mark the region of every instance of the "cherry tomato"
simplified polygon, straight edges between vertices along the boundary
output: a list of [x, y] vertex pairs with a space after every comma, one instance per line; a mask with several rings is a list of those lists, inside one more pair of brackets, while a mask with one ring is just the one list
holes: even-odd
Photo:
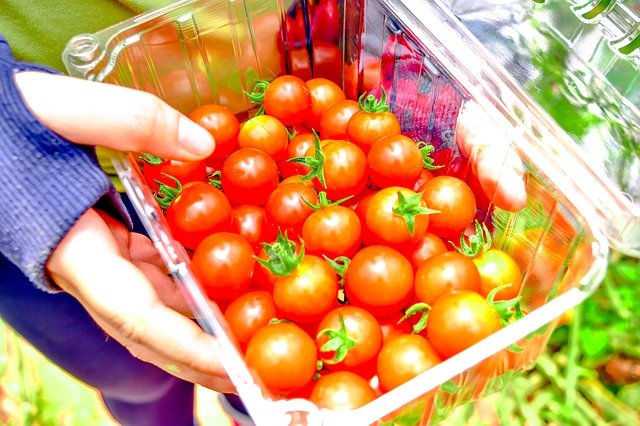
[[385, 136], [392, 135], [401, 134], [401, 127], [397, 118], [391, 111], [379, 112], [368, 112], [360, 108], [350, 119], [347, 125], [347, 139], [359, 146], [365, 153], [368, 153], [372, 145], [381, 138]]
[[247, 204], [260, 206], [265, 204], [271, 192], [278, 186], [279, 180], [278, 170], [275, 162], [267, 153], [261, 150], [252, 148], [242, 148], [230, 154], [224, 163], [221, 175], [222, 189], [232, 204], [238, 205]]
[[270, 195], [265, 207], [268, 224], [280, 229], [282, 233], [287, 232], [290, 238], [296, 237], [301, 235], [304, 222], [315, 210], [307, 204], [316, 205], [318, 202], [318, 196], [314, 190], [302, 184], [280, 184]]
[[246, 349], [246, 346], [249, 341], [258, 330], [268, 325], [270, 320], [276, 318], [276, 308], [270, 293], [266, 291], [253, 291], [241, 295], [229, 304], [224, 313], [225, 318], [234, 336], [240, 345], [242, 350]]
[[266, 213], [263, 207], [251, 205], [242, 205], [232, 208], [232, 228], [237, 234], [244, 236], [252, 246], [256, 252], [260, 251], [262, 242], [270, 242], [276, 238], [277, 230], [272, 226], [267, 223], [266, 217]]
[[361, 227], [360, 220], [354, 211], [346, 207], [338, 205], [323, 207], [311, 214], [305, 221], [302, 230], [302, 238], [305, 243], [307, 251], [311, 254], [325, 255], [332, 259], [339, 256], [344, 256], [351, 257], [360, 246], [361, 238]]
[[359, 198], [354, 210], [358, 216], [360, 220], [361, 224], [361, 240], [364, 245], [372, 245], [379, 241], [378, 237], [373, 233], [366, 223], [366, 212], [373, 196], [377, 193], [372, 191], [366, 192], [363, 191], [363, 196]]
[[264, 93], [264, 100], [263, 105], [266, 114], [274, 117], [281, 121], [285, 126], [291, 126], [299, 124], [308, 118], [311, 113], [312, 107], [312, 100], [310, 91], [305, 82], [298, 77], [291, 75], [283, 75], [277, 77], [270, 82]]
[[427, 259], [438, 254], [448, 252], [447, 247], [440, 237], [427, 232], [422, 238], [414, 242], [411, 242], [402, 247], [400, 250], [411, 262], [415, 269], [416, 269]]
[[194, 250], [203, 239], [212, 233], [229, 230], [231, 225], [231, 207], [229, 201], [222, 191], [204, 182], [193, 182], [184, 186], [179, 194], [165, 211], [165, 217], [168, 225], [175, 239], [188, 249]]
[[522, 282], [522, 275], [518, 266], [514, 259], [507, 253], [498, 249], [492, 248], [476, 257], [473, 260], [479, 272], [481, 280], [480, 293], [486, 297], [495, 288], [506, 285], [511, 285], [500, 290], [496, 293], [494, 300], [509, 300], [518, 296]]
[[318, 321], [331, 309], [337, 304], [339, 286], [337, 275], [325, 260], [319, 257], [311, 255], [304, 255], [301, 262], [289, 275], [275, 278], [273, 296], [276, 307], [282, 317], [298, 323], [307, 324]]
[[389, 187], [379, 191], [369, 200], [365, 215], [365, 224], [378, 241], [396, 245], [421, 239], [425, 234], [429, 225], [430, 218], [424, 201], [417, 197], [417, 193], [407, 188], [401, 187]]
[[456, 290], [467, 290], [476, 292], [480, 291], [481, 278], [475, 263], [469, 258], [455, 251], [448, 251], [431, 257], [425, 260], [418, 268], [415, 275], [415, 280], [414, 287], [417, 298], [421, 302], [433, 305], [439, 297], [446, 293]]
[[287, 151], [285, 157], [279, 162], [278, 166], [281, 176], [285, 178], [297, 175], [305, 175], [309, 170], [302, 165], [287, 161], [292, 158], [300, 157], [304, 157], [309, 148], [314, 145], [315, 137], [312, 133], [298, 133], [288, 142]]
[[222, 105], [214, 104], [207, 104], [197, 107], [187, 116], [196, 123], [208, 130], [215, 140], [215, 149], [211, 156], [213, 158], [224, 158], [232, 152], [238, 147], [238, 143], [237, 138], [240, 126], [237, 118], [233, 112], [228, 108]]
[[342, 100], [330, 105], [322, 114], [320, 118], [319, 131], [322, 138], [329, 139], [346, 139], [347, 133], [346, 134], [347, 125], [350, 119], [359, 109], [358, 102], [351, 100]]
[[267, 115], [259, 115], [249, 119], [242, 124], [238, 136], [238, 143], [241, 148], [254, 148], [259, 149], [267, 153], [277, 162], [285, 156], [289, 137], [286, 127], [277, 118]]
[[434, 177], [434, 175], [430, 170], [426, 169], [422, 169], [420, 175], [418, 179], [415, 183], [412, 188], [414, 191], [419, 192], [420, 188], [428, 181]]
[[422, 198], [428, 207], [439, 212], [431, 215], [428, 230], [432, 233], [443, 238], [451, 238], [460, 235], [469, 224], [474, 220], [476, 212], [476, 204], [474, 195], [471, 189], [463, 180], [450, 176], [437, 176], [424, 184], [419, 191], [423, 193]]
[[[256, 264], [254, 274], [254, 282], [261, 288], [273, 293], [274, 284], [278, 277], [271, 272], [270, 270], [259, 263]], [[263, 245], [259, 251], [257, 258], [264, 261], [268, 261], [270, 257]], [[294, 244], [294, 256], [297, 256], [300, 252], [301, 246], [298, 241], [288, 240], [290, 244]], [[270, 242], [270, 245], [277, 244], [275, 240]]]
[[351, 410], [363, 406], [377, 398], [376, 393], [365, 379], [354, 373], [346, 371], [341, 371], [328, 374], [321, 377], [316, 383], [308, 399], [319, 407], [334, 410]]
[[367, 157], [367, 162], [369, 166], [371, 179], [377, 185], [382, 188], [394, 186], [400, 186], [412, 188], [415, 183], [418, 179], [423, 169], [423, 156], [417, 144], [409, 137], [399, 134], [395, 134], [380, 138], [372, 145]]
[[280, 185], [291, 184], [301, 184], [311, 189], [314, 189], [315, 187], [312, 180], [308, 180], [302, 179], [302, 176], [298, 175], [295, 175], [287, 177], [280, 182]]
[[207, 174], [205, 161], [181, 161], [168, 159], [164, 160], [155, 156], [145, 155], [141, 170], [146, 184], [154, 191], [158, 191], [159, 187], [157, 181], [174, 188], [175, 182], [171, 179], [165, 175], [171, 176], [176, 179], [183, 185], [192, 182], [205, 181]]
[[438, 353], [445, 359], [449, 358], [466, 349], [502, 328], [498, 315], [488, 302], [479, 294], [471, 291], [462, 290], [443, 294], [431, 307], [427, 322], [427, 333], [430, 341]]
[[441, 359], [430, 343], [425, 337], [415, 334], [407, 334], [395, 338], [385, 343], [380, 352], [377, 361], [377, 372], [380, 383], [380, 387], [385, 391], [389, 391], [403, 384], [440, 363]]
[[[325, 157], [323, 170], [324, 184], [317, 178], [313, 179], [316, 190], [325, 192], [330, 200], [338, 200], [346, 197], [358, 195], [366, 186], [368, 179], [368, 172], [365, 154], [354, 144], [350, 142], [342, 140], [334, 140], [327, 143], [322, 147], [322, 151]], [[316, 152], [313, 146], [307, 153], [307, 156], [312, 155]]]
[[[332, 371], [347, 370], [356, 372], [366, 378], [371, 378], [375, 373], [375, 360], [382, 345], [382, 332], [379, 324], [375, 317], [364, 309], [354, 306], [345, 305], [330, 311], [319, 323], [316, 335], [316, 344], [325, 367]], [[330, 341], [333, 349], [327, 350], [322, 348]]]
[[210, 235], [203, 239], [194, 252], [192, 258], [192, 267], [194, 274], [198, 279], [208, 297], [214, 301], [231, 299], [240, 295], [248, 288], [253, 275], [255, 262], [253, 249], [247, 240], [240, 235], [230, 232], [218, 232]]
[[340, 86], [328, 79], [324, 78], [314, 78], [306, 81], [306, 84], [310, 91], [311, 96], [312, 108], [309, 117], [305, 120], [304, 124], [311, 129], [315, 129], [316, 131], [320, 131], [320, 120], [323, 113], [328, 107], [335, 103], [346, 99], [345, 95]]
[[399, 310], [410, 299], [414, 281], [413, 270], [410, 263], [401, 253], [387, 246], [375, 245], [363, 248], [355, 254], [348, 267], [344, 278], [345, 290], [347, 298], [352, 304], [365, 308], [374, 315], [379, 316], [388, 315]]
[[294, 390], [304, 387], [312, 378], [316, 370], [317, 357], [315, 343], [311, 337], [298, 326], [289, 322], [278, 322], [266, 326], [257, 331], [248, 344], [245, 359], [249, 368], [255, 371], [266, 386], [278, 395], [285, 395]]

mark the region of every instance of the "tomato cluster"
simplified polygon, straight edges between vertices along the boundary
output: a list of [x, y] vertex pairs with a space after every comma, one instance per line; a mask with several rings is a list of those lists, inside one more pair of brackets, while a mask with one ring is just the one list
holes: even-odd
[[433, 174], [432, 147], [403, 135], [398, 119], [389, 109], [383, 89], [381, 96], [363, 95], [357, 101], [348, 99], [340, 87], [326, 78], [303, 79], [287, 74], [268, 82], [259, 82], [250, 98], [260, 106], [260, 112], [242, 123], [223, 105], [202, 105], [189, 117], [209, 130], [218, 142], [215, 154], [200, 163], [182, 163], [144, 155], [142, 172], [163, 208], [172, 235], [190, 252], [192, 269], [209, 298], [220, 305], [247, 363], [276, 396], [309, 398], [319, 406], [335, 409], [349, 409], [361, 406], [490, 335], [520, 313], [517, 297], [522, 279], [517, 264], [505, 252], [491, 247], [489, 230], [477, 222], [474, 190], [461, 178]]

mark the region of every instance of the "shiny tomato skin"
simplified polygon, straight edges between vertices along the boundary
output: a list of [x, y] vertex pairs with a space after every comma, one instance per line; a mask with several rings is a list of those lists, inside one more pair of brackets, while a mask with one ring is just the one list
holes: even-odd
[[193, 271], [208, 297], [213, 300], [228, 300], [236, 297], [243, 293], [249, 286], [253, 275], [255, 263], [254, 250], [246, 239], [240, 235], [230, 232], [218, 232], [210, 235], [203, 239], [194, 252], [191, 261]]
[[320, 118], [319, 131], [322, 138], [329, 139], [346, 139], [347, 135], [346, 131], [349, 120], [359, 109], [358, 102], [351, 100], [342, 100], [331, 105], [323, 112]]
[[431, 257], [425, 260], [418, 268], [415, 275], [414, 290], [419, 301], [432, 305], [441, 296], [446, 293], [456, 290], [465, 290], [479, 292], [481, 287], [481, 278], [475, 263], [469, 258], [455, 251], [448, 251]]
[[304, 123], [309, 128], [320, 132], [320, 121], [322, 114], [327, 108], [335, 103], [346, 99], [345, 95], [340, 86], [329, 79], [319, 77], [307, 80], [306, 84], [310, 91], [312, 104], [311, 113]]
[[384, 136], [401, 134], [401, 126], [396, 116], [390, 111], [379, 113], [370, 113], [359, 109], [350, 119], [347, 125], [347, 139], [357, 145], [366, 153], [368, 153], [373, 144]]
[[247, 239], [254, 249], [257, 254], [261, 248], [261, 243], [273, 241], [277, 235], [277, 230], [266, 222], [266, 213], [263, 207], [251, 205], [236, 206], [232, 210], [232, 230]]
[[232, 204], [237, 205], [249, 204], [259, 206], [264, 205], [270, 194], [277, 186], [279, 182], [279, 175], [276, 163], [266, 152], [253, 148], [242, 148], [230, 154], [224, 162], [221, 175], [222, 189]]
[[292, 75], [283, 75], [277, 77], [270, 82], [264, 93], [264, 100], [263, 104], [266, 114], [274, 117], [281, 121], [285, 126], [293, 126], [301, 123], [310, 116], [312, 109], [312, 99], [311, 94], [304, 80]]
[[361, 224], [362, 243], [367, 246], [376, 244], [379, 240], [377, 237], [366, 224], [366, 212], [371, 201], [376, 192], [372, 191], [366, 193], [363, 191], [354, 209], [360, 220]]
[[[404, 218], [393, 211], [399, 206], [399, 192], [403, 195], [405, 199], [416, 196], [415, 192], [407, 188], [401, 187], [388, 187], [380, 190], [372, 196], [368, 203], [365, 214], [365, 222], [366, 226], [380, 243], [397, 245], [421, 239], [425, 234], [429, 225], [430, 218], [430, 214], [419, 214], [414, 216], [414, 225], [413, 234], [409, 230], [408, 225]], [[424, 208], [426, 205], [421, 199], [419, 205]]]
[[441, 362], [441, 358], [427, 339], [421, 335], [415, 334], [406, 334], [388, 341], [382, 348], [377, 360], [377, 372], [381, 387], [383, 391], [390, 391], [410, 380]]
[[415, 270], [427, 259], [438, 254], [447, 252], [448, 251], [447, 247], [441, 238], [432, 233], [426, 232], [424, 236], [420, 239], [409, 243], [400, 248], [400, 250], [411, 262]]
[[330, 310], [337, 305], [339, 285], [337, 275], [325, 260], [319, 257], [305, 254], [301, 262], [289, 275], [276, 278], [274, 285], [273, 298], [281, 318], [287, 319], [302, 324], [308, 324], [318, 321]]
[[[316, 344], [319, 351], [319, 356], [327, 369], [334, 371], [347, 370], [355, 372], [366, 378], [372, 377], [375, 373], [375, 359], [382, 345], [382, 330], [376, 318], [366, 310], [356, 306], [344, 305], [329, 312], [319, 323], [316, 335]], [[355, 347], [349, 349], [344, 359], [338, 363], [333, 362], [335, 351], [322, 351], [322, 347], [330, 340], [329, 336], [322, 331], [326, 330], [341, 331], [341, 316], [345, 327], [347, 337], [355, 343]]]
[[334, 140], [327, 143], [322, 149], [325, 156], [324, 171], [324, 185], [315, 177], [314, 182], [317, 192], [324, 191], [330, 200], [335, 201], [343, 198], [357, 195], [364, 189], [368, 181], [368, 172], [366, 160], [366, 156], [362, 150], [350, 142], [342, 140]]
[[447, 359], [461, 352], [502, 328], [498, 315], [485, 298], [476, 292], [462, 290], [447, 293], [443, 295], [432, 305], [427, 322], [427, 334], [431, 343], [443, 359]]
[[212, 233], [229, 230], [231, 225], [231, 206], [227, 198], [222, 191], [204, 182], [194, 182], [183, 186], [182, 191], [165, 211], [165, 217], [168, 225], [175, 239], [188, 249], [194, 250], [203, 239]]
[[141, 170], [146, 184], [154, 191], [158, 191], [159, 187], [157, 181], [172, 187], [176, 186], [175, 182], [170, 178], [165, 175], [169, 175], [178, 180], [183, 185], [191, 182], [204, 181], [207, 175], [206, 164], [205, 160], [199, 161], [182, 161], [167, 159], [157, 165], [153, 165], [143, 161]]
[[293, 238], [301, 236], [304, 222], [314, 211], [305, 201], [313, 205], [318, 204], [318, 196], [314, 190], [302, 184], [281, 184], [270, 195], [265, 206], [267, 220], [269, 224], [281, 230], [282, 233], [287, 232], [289, 237]]
[[195, 122], [209, 131], [214, 138], [215, 142], [215, 149], [211, 156], [213, 158], [224, 158], [239, 147], [237, 139], [240, 126], [238, 119], [230, 109], [222, 105], [216, 104], [206, 104], [198, 107], [191, 112], [188, 117]]
[[357, 374], [347, 371], [340, 371], [321, 376], [315, 384], [308, 399], [319, 407], [334, 410], [352, 410], [363, 406], [377, 398], [376, 393], [366, 380]]
[[437, 176], [424, 184], [419, 191], [423, 193], [422, 198], [429, 208], [439, 211], [430, 215], [430, 221], [428, 231], [442, 238], [452, 238], [460, 235], [469, 224], [474, 220], [476, 213], [476, 206], [475, 197], [470, 187], [461, 179], [451, 176]]
[[262, 328], [252, 337], [247, 346], [245, 359], [248, 367], [257, 373], [264, 385], [278, 396], [283, 396], [308, 384], [311, 380], [316, 370], [317, 358], [315, 343], [311, 337], [298, 326], [290, 322], [278, 322]]
[[286, 127], [277, 118], [267, 115], [260, 115], [250, 118], [241, 125], [238, 136], [238, 144], [240, 148], [252, 148], [259, 149], [267, 153], [277, 162], [284, 158], [289, 140], [289, 136]]
[[312, 133], [298, 133], [288, 143], [286, 155], [278, 164], [278, 168], [282, 177], [287, 178], [293, 176], [306, 174], [309, 171], [304, 166], [286, 160], [298, 157], [304, 157], [309, 148], [314, 145], [315, 137]]
[[369, 166], [371, 180], [377, 185], [382, 188], [394, 186], [400, 186], [408, 188], [412, 188], [420, 176], [423, 166], [423, 156], [415, 141], [405, 135], [399, 134], [393, 134], [379, 139], [372, 145], [367, 156], [367, 162]]
[[270, 320], [276, 318], [276, 308], [270, 293], [266, 291], [261, 290], [244, 293], [230, 303], [225, 310], [224, 315], [227, 322], [234, 336], [238, 342], [242, 350], [245, 350], [249, 341], [258, 330], [268, 325]]
[[307, 252], [311, 254], [323, 255], [333, 259], [339, 256], [344, 256], [351, 257], [359, 247], [361, 242], [361, 227], [360, 220], [355, 212], [349, 208], [338, 205], [325, 207], [313, 212], [305, 221], [302, 230], [302, 236]]
[[518, 296], [522, 283], [522, 274], [518, 265], [512, 256], [501, 250], [493, 248], [472, 259], [478, 269], [481, 279], [480, 293], [486, 297], [495, 288], [505, 285], [510, 285], [510, 286], [498, 291], [495, 296], [494, 300], [509, 300]]
[[380, 245], [374, 245], [363, 248], [355, 254], [348, 267], [344, 279], [345, 291], [348, 301], [356, 306], [363, 307], [377, 317], [388, 315], [399, 310], [410, 299], [413, 286], [413, 270], [408, 260], [399, 252], [389, 247]]

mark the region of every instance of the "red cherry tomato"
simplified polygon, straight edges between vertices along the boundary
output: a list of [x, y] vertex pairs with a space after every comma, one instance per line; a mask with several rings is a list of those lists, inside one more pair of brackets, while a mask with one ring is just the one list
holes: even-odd
[[455, 251], [448, 251], [431, 257], [425, 260], [418, 268], [415, 275], [415, 280], [414, 287], [417, 298], [421, 302], [433, 305], [440, 296], [455, 290], [465, 290], [479, 292], [481, 287], [481, 278], [475, 263], [469, 258]]
[[203, 239], [212, 233], [229, 230], [231, 225], [231, 207], [229, 201], [222, 191], [204, 182], [193, 182], [184, 186], [179, 194], [165, 211], [165, 217], [168, 225], [175, 239], [188, 249], [194, 250]]
[[306, 81], [307, 86], [310, 90], [312, 105], [311, 113], [304, 123], [309, 128], [320, 132], [320, 120], [323, 113], [327, 108], [335, 103], [346, 99], [345, 95], [340, 86], [328, 79], [324, 78], [314, 78]]
[[264, 384], [277, 395], [285, 395], [308, 384], [311, 380], [316, 370], [317, 358], [315, 343], [308, 334], [295, 324], [288, 322], [278, 322], [266, 326], [257, 331], [248, 344], [245, 359], [248, 367], [256, 372]]
[[245, 349], [249, 341], [258, 330], [268, 325], [269, 321], [276, 318], [276, 308], [270, 293], [266, 291], [253, 291], [241, 295], [229, 304], [224, 313], [225, 318], [234, 336], [240, 345], [241, 349]]
[[343, 100], [330, 105], [322, 114], [320, 118], [319, 131], [323, 139], [346, 139], [347, 134], [346, 133], [347, 125], [350, 119], [359, 109], [358, 102], [351, 100]]
[[421, 335], [413, 334], [406, 334], [398, 337], [387, 342], [380, 351], [377, 362], [377, 372], [381, 388], [385, 391], [389, 391], [410, 380], [441, 362], [441, 359], [428, 340]]
[[352, 256], [360, 246], [361, 238], [361, 227], [360, 220], [355, 212], [348, 208], [339, 206], [330, 206], [321, 208], [313, 213], [305, 220], [302, 231], [302, 238], [305, 243], [307, 251], [311, 254], [323, 255], [333, 259], [339, 256]]
[[221, 232], [209, 235], [197, 247], [192, 256], [192, 267], [194, 274], [198, 279], [208, 297], [215, 301], [232, 299], [242, 294], [248, 287], [253, 275], [255, 262], [253, 249], [247, 240], [240, 235], [229, 232]]
[[264, 151], [252, 148], [241, 148], [230, 155], [225, 161], [222, 170], [221, 177], [222, 189], [232, 204], [237, 205], [248, 204], [260, 206], [265, 204], [269, 196], [278, 185], [279, 177], [277, 166], [273, 159]]
[[443, 238], [451, 238], [460, 235], [469, 224], [474, 220], [476, 213], [476, 206], [474, 194], [471, 189], [463, 180], [450, 176], [437, 176], [427, 182], [418, 190], [423, 193], [422, 198], [428, 207], [439, 212], [430, 215], [430, 219], [428, 231]]
[[224, 158], [232, 152], [238, 147], [238, 143], [237, 138], [240, 126], [237, 118], [233, 112], [228, 108], [224, 106], [216, 104], [207, 104], [197, 107], [187, 116], [196, 123], [208, 130], [215, 140], [215, 149], [211, 156], [213, 158]]
[[238, 143], [241, 148], [254, 148], [259, 149], [267, 153], [277, 162], [285, 156], [288, 143], [289, 137], [286, 127], [276, 118], [268, 115], [259, 115], [251, 118], [242, 124], [238, 136]]
[[316, 382], [310, 395], [309, 400], [322, 408], [326, 408], [332, 410], [352, 410], [363, 406], [377, 398], [376, 393], [366, 380], [360, 376], [354, 373], [346, 371], [341, 371], [328, 374], [323, 376]]
[[395, 134], [380, 138], [372, 145], [367, 157], [367, 162], [369, 166], [371, 179], [377, 185], [382, 188], [394, 186], [402, 186], [411, 189], [418, 179], [423, 169], [423, 156], [417, 144], [409, 137], [399, 134]]
[[274, 117], [281, 121], [285, 126], [293, 126], [302, 123], [310, 116], [312, 108], [312, 99], [309, 89], [304, 80], [292, 75], [282, 75], [271, 81], [264, 93], [264, 100], [263, 104], [266, 114]]
[[232, 208], [232, 229], [237, 233], [247, 239], [257, 253], [261, 248], [261, 243], [273, 241], [276, 237], [277, 231], [274, 227], [268, 224], [266, 218], [266, 213], [263, 207], [250, 205], [243, 205]]

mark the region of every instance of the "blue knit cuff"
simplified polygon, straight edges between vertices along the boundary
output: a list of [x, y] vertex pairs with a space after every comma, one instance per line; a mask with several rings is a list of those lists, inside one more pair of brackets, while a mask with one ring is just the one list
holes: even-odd
[[0, 252], [23, 271], [26, 276], [38, 287], [47, 291], [57, 291], [57, 287], [50, 280], [45, 271], [45, 265], [51, 253], [83, 213], [93, 206], [97, 205], [118, 217], [131, 228], [131, 221], [119, 195], [108, 177], [100, 167], [93, 148], [73, 144], [50, 130], [36, 118], [25, 104], [14, 78], [16, 73], [22, 71], [38, 71], [52, 73], [57, 72], [42, 66], [15, 62], [6, 41], [0, 37], [0, 218]]

